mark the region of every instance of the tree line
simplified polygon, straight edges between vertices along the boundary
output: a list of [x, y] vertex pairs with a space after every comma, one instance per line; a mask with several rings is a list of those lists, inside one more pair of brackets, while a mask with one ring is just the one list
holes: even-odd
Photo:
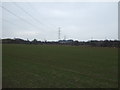
[[14, 39], [1, 39], [0, 42], [2, 42], [2, 44], [38, 44], [45, 45], [43, 44], [52, 45], [69, 45], [82, 46], [86, 46], [101, 47], [120, 47], [120, 41], [118, 40], [98, 40], [100, 41], [96, 40], [85, 41], [87, 42], [83, 41], [79, 41], [75, 40], [77, 41], [71, 40], [66, 40], [52, 41], [39, 41], [36, 39], [32, 40], [32, 41], [20, 39], [21, 38], [16, 38]]

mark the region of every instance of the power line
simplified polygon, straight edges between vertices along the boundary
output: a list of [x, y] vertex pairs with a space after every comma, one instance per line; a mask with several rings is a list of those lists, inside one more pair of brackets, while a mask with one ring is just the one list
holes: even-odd
[[[32, 27], [37, 27], [35, 26], [31, 23], [17, 15], [13, 13], [13, 12], [2, 6], [0, 6], [2, 8], [11, 14], [22, 20], [28, 24], [34, 26]], [[37, 29], [39, 29], [38, 27]]]
[[14, 5], [19, 8], [28, 15], [37, 22], [41, 24], [44, 24], [42, 23], [37, 19], [35, 18], [25, 10], [19, 5], [18, 4], [14, 2]]
[[[16, 3], [14, 3], [15, 5], [23, 11], [33, 19], [37, 22], [48, 27], [49, 29], [51, 26], [52, 25], [47, 25], [41, 22], [37, 19], [35, 18], [24, 9], [21, 7], [19, 7], [21, 6]], [[29, 7], [33, 9], [33, 7], [31, 7], [31, 4], [27, 3], [29, 6]], [[59, 38], [60, 40], [60, 36], [59, 34]], [[49, 26], [50, 26], [50, 27], [49, 28]], [[52, 26], [52, 28], [53, 28], [53, 27]]]
[[[19, 5], [18, 4], [14, 2], [14, 5], [19, 8], [25, 13], [29, 16], [35, 21], [42, 25], [47, 26], [49, 28], [50, 28], [49, 25], [47, 25], [43, 23], [36, 18], [24, 9]], [[52, 27], [51, 30], [53, 29]], [[29, 5], [30, 5], [30, 4], [29, 3]], [[43, 29], [43, 28], [42, 27], [42, 29]], [[44, 28], [44, 30], [45, 30], [45, 29]]]
[[3, 18], [1, 18], [2, 22], [4, 21], [10, 24], [17, 25], [16, 23], [12, 23], [9, 21]]
[[[54, 26], [49, 23], [47, 26], [48, 27], [54, 28]], [[30, 7], [33, 9], [35, 7], [31, 6], [31, 4], [27, 3], [29, 6]], [[46, 26], [47, 25], [43, 23], [38, 20], [36, 21], [38, 21], [44, 25]], [[37, 10], [38, 14], [40, 13], [38, 12]]]

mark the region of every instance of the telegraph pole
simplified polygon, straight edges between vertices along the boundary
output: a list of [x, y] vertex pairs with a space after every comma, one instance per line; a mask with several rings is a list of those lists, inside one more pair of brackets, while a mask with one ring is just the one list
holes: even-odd
[[93, 39], [93, 37], [91, 37], [91, 42]]
[[66, 36], [64, 36], [64, 40], [66, 40]]
[[58, 40], [60, 40], [60, 39], [61, 29], [60, 31], [61, 28], [59, 26], [58, 31]]

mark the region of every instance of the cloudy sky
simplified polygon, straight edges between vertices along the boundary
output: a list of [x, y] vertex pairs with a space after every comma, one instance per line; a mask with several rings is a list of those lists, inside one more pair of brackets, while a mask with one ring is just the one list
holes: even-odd
[[39, 40], [43, 40], [54, 41], [58, 40], [58, 29], [60, 26], [61, 34], [61, 39], [65, 39], [63, 38], [77, 40], [81, 41], [85, 41], [93, 39], [98, 40], [110, 39], [115, 40], [113, 39], [118, 39], [118, 3], [116, 2], [67, 2], [19, 2], [6, 2], [2, 3], [2, 18], [1, 16], [2, 22], [0, 20], [0, 23], [2, 23], [2, 38], [19, 38], [32, 40], [35, 38]]

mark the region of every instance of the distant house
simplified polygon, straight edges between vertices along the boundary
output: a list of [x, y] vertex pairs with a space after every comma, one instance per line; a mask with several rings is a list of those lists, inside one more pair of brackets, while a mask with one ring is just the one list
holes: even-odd
[[75, 42], [71, 39], [67, 40], [59, 40], [58, 42], [62, 44], [72, 43]]

